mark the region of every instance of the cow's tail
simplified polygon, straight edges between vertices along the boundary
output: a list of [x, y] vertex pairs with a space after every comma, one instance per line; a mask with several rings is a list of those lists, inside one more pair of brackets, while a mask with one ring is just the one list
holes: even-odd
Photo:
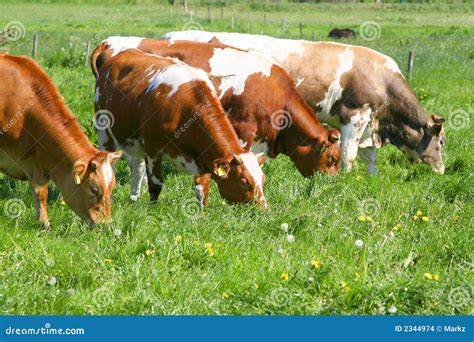
[[102, 53], [106, 48], [107, 50], [107, 45], [104, 43], [100, 43], [94, 50], [91, 55], [90, 64], [93, 73], [96, 79], [98, 79], [99, 74], [99, 70], [103, 64], [104, 62], [103, 58]]

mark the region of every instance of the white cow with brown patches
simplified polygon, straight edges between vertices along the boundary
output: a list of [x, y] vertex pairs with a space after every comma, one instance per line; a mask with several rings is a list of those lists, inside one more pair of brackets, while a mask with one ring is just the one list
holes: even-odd
[[330, 42], [312, 42], [273, 38], [268, 36], [233, 33], [222, 33], [199, 31], [168, 32], [161, 38], [169, 40], [188, 40], [204, 42], [215, 41], [243, 49], [259, 51], [271, 57], [285, 68], [298, 84], [298, 89], [307, 102], [316, 110], [321, 121], [341, 129], [341, 143], [342, 165], [345, 170], [351, 170], [358, 154], [364, 162], [370, 175], [376, 173], [376, 149], [387, 143], [395, 144], [412, 162], [423, 162], [431, 165], [436, 173], [444, 173], [444, 166], [441, 153], [445, 138], [443, 126], [444, 119], [434, 114], [429, 115], [425, 112], [393, 59], [375, 51], [364, 47]]

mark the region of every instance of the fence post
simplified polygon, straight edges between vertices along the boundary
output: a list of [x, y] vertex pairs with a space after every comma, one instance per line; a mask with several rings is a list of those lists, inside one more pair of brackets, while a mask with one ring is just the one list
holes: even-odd
[[35, 58], [37, 54], [38, 46], [39, 33], [35, 32], [33, 38], [33, 44], [32, 57]]
[[188, 10], [187, 1], [188, 0], [184, 0], [184, 11], [186, 14]]
[[299, 28], [299, 38], [302, 39], [303, 33], [303, 25], [300, 21]]
[[221, 7], [220, 12], [220, 20], [223, 21], [224, 19], [224, 9], [225, 8]]
[[235, 21], [235, 12], [236, 11], [232, 10], [231, 23], [231, 29], [234, 29]]
[[88, 65], [91, 47], [91, 44], [89, 40], [86, 44], [86, 49], [84, 61], [84, 66], [87, 67]]
[[315, 41], [315, 33], [313, 30], [312, 35], [312, 41]]
[[251, 12], [248, 12], [248, 33], [252, 32], [251, 31], [252, 21]]
[[414, 51], [412, 50], [410, 50], [408, 56], [408, 78], [409, 80], [413, 77], [412, 76], [414, 65]]
[[267, 18], [266, 11], [264, 14], [263, 25], [263, 30], [261, 31], [265, 31], [266, 30]]

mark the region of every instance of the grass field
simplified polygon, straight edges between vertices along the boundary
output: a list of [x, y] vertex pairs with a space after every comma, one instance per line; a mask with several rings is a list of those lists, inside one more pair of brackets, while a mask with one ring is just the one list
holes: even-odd
[[[375, 21], [381, 30], [374, 40], [352, 39], [349, 43], [369, 46], [393, 57], [405, 73], [408, 50], [415, 50], [415, 68], [411, 84], [426, 109], [446, 117], [445, 175], [435, 175], [428, 166], [410, 164], [394, 146], [379, 149], [379, 176], [367, 177], [362, 165], [352, 173], [332, 177], [317, 175], [310, 179], [303, 179], [285, 156], [267, 163], [264, 168], [268, 179], [265, 191], [271, 210], [265, 211], [246, 205], [228, 205], [220, 198], [216, 186], [212, 185], [209, 207], [202, 213], [196, 210], [191, 177], [177, 174], [173, 168], [167, 168], [167, 180], [158, 205], [149, 205], [147, 193], [138, 204], [128, 201], [129, 175], [124, 161], [117, 168], [118, 185], [113, 196], [114, 223], [92, 228], [80, 222], [61, 201], [55, 188], [51, 190], [49, 207], [52, 229], [44, 232], [35, 222], [33, 204], [26, 184], [0, 176], [0, 259], [0, 314], [394, 314], [473, 314], [473, 184], [474, 26], [474, 4], [398, 5], [290, 5], [272, 6], [243, 4], [234, 7], [234, 30], [298, 38], [300, 21], [305, 39], [324, 38], [332, 27], [349, 27], [357, 30], [364, 22]], [[97, 141], [92, 126], [94, 81], [88, 66], [84, 66], [85, 45], [90, 40], [92, 47], [107, 36], [121, 34], [158, 37], [166, 31], [200, 27], [207, 30], [231, 30], [232, 7], [225, 7], [222, 21], [220, 7], [211, 7], [211, 21], [206, 7], [190, 8], [193, 20], [179, 8], [148, 3], [103, 5], [91, 4], [44, 4], [8, 2], [0, 4], [0, 28], [12, 21], [20, 21], [27, 31], [24, 38], [2, 46], [12, 53], [31, 55], [32, 33], [39, 32], [38, 60], [59, 87], [62, 94], [92, 140]], [[263, 24], [264, 10], [268, 21]]]

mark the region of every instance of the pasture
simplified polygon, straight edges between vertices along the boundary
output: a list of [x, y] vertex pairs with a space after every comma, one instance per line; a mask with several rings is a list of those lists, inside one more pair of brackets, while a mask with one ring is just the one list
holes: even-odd
[[[172, 166], [165, 168], [166, 182], [157, 205], [149, 204], [147, 192], [136, 204], [129, 200], [129, 172], [125, 162], [119, 162], [116, 172], [118, 182], [113, 195], [113, 224], [91, 227], [81, 222], [61, 200], [56, 189], [51, 186], [49, 198], [50, 231], [43, 230], [34, 220], [34, 207], [27, 183], [0, 177], [0, 314], [128, 314], [135, 315], [218, 314], [285, 315], [372, 314], [431, 315], [472, 314], [474, 193], [473, 153], [474, 59], [474, 4], [310, 4], [247, 4], [234, 4], [234, 31], [268, 34], [291, 38], [298, 38], [301, 23], [303, 39], [327, 39], [327, 34], [333, 27], [359, 29], [365, 22], [375, 22], [375, 35], [365, 39], [360, 34], [343, 42], [371, 47], [394, 58], [406, 74], [408, 50], [415, 50], [415, 67], [410, 83], [426, 110], [446, 117], [447, 143], [444, 150], [445, 175], [437, 175], [426, 165], [411, 165], [393, 145], [378, 151], [378, 177], [368, 177], [361, 162], [355, 171], [332, 177], [320, 174], [305, 180], [285, 156], [268, 161], [263, 168], [268, 178], [265, 193], [271, 209], [264, 211], [248, 205], [229, 205], [222, 200], [214, 183], [211, 187], [209, 206], [201, 213], [195, 200], [192, 177], [178, 174]], [[33, 32], [39, 33], [38, 61], [58, 86], [67, 103], [92, 141], [97, 141], [92, 125], [94, 78], [84, 61], [87, 42], [93, 47], [110, 35], [131, 35], [155, 37], [172, 30], [201, 28], [212, 31], [231, 31], [233, 6], [220, 7], [190, 6], [187, 15], [182, 8], [148, 2], [133, 4], [114, 3], [109, 5], [20, 2], [0, 2], [0, 31], [8, 22], [19, 21], [26, 30], [23, 38], [0, 45], [11, 53], [31, 55]]]

